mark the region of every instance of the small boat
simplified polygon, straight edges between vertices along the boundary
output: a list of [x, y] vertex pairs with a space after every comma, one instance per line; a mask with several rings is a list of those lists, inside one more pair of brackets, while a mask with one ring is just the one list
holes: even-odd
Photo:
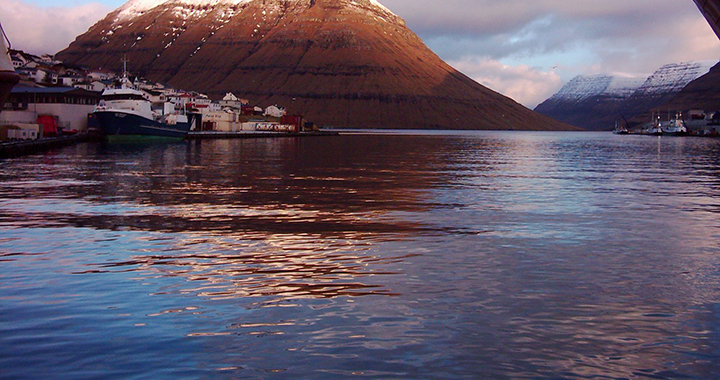
[[616, 122], [615, 129], [614, 127], [613, 133], [619, 135], [626, 135], [630, 133], [626, 126], [618, 122]]
[[646, 134], [650, 135], [659, 136], [663, 134], [662, 128], [661, 128], [659, 123], [651, 125], [646, 129]]
[[108, 137], [119, 136], [135, 136], [185, 138], [190, 130], [197, 129], [201, 126], [201, 114], [182, 112], [177, 112], [173, 103], [166, 102], [162, 104], [162, 109], [153, 110], [152, 103], [145, 93], [132, 87], [125, 70], [120, 87], [104, 90], [101, 99], [93, 114], [98, 126], [104, 135]]
[[19, 82], [20, 78], [18, 74], [16, 73], [9, 55], [9, 46], [11, 46], [7, 37], [0, 23], [0, 113], [2, 110], [3, 106], [7, 100], [13, 87]]

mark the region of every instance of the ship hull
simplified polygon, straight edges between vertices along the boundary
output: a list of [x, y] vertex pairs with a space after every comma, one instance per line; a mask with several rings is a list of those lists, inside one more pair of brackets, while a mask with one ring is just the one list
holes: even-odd
[[94, 114], [97, 120], [99, 128], [105, 136], [135, 136], [185, 138], [193, 126], [197, 125], [198, 115], [188, 115], [188, 123], [179, 123], [172, 125], [151, 120], [134, 114], [117, 111], [96, 111]]

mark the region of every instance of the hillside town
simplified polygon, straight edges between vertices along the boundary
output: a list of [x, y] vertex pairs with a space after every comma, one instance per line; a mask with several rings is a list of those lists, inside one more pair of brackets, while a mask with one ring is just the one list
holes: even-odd
[[[97, 107], [103, 105], [102, 93], [106, 90], [121, 87], [123, 75], [107, 70], [92, 70], [73, 66], [57, 60], [51, 55], [36, 56], [19, 50], [10, 50], [11, 63], [21, 78], [19, 84], [14, 87], [0, 114], [0, 141], [15, 140], [31, 140], [47, 137], [93, 132], [96, 122], [92, 116]], [[193, 132], [210, 134], [215, 133], [272, 132], [298, 132], [315, 129], [313, 124], [305, 121], [301, 115], [289, 115], [285, 108], [275, 104], [261, 107], [231, 93], [227, 93], [222, 100], [213, 101], [206, 95], [191, 91], [179, 90], [163, 84], [136, 77], [130, 77], [131, 86], [142, 92], [144, 98], [153, 103], [153, 108], [166, 108], [169, 103], [175, 112], [181, 114], [192, 112], [202, 114], [202, 121]]]

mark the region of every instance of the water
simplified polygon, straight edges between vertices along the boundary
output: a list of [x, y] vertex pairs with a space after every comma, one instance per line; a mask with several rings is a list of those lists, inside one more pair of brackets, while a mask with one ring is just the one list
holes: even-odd
[[0, 162], [0, 379], [329, 379], [343, 378], [482, 379], [708, 379], [720, 377], [720, 140], [579, 133], [419, 132], [296, 139], [215, 141], [141, 144], [83, 144], [44, 154]]

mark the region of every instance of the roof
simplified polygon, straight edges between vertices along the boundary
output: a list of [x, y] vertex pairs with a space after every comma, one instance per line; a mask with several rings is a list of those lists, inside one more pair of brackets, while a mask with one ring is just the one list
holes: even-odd
[[73, 87], [49, 87], [45, 88], [39, 87], [33, 87], [18, 85], [11, 90], [11, 94], [52, 94], [57, 95], [59, 94], [72, 95], [94, 97], [98, 97], [101, 95], [97, 92], [89, 91]]

